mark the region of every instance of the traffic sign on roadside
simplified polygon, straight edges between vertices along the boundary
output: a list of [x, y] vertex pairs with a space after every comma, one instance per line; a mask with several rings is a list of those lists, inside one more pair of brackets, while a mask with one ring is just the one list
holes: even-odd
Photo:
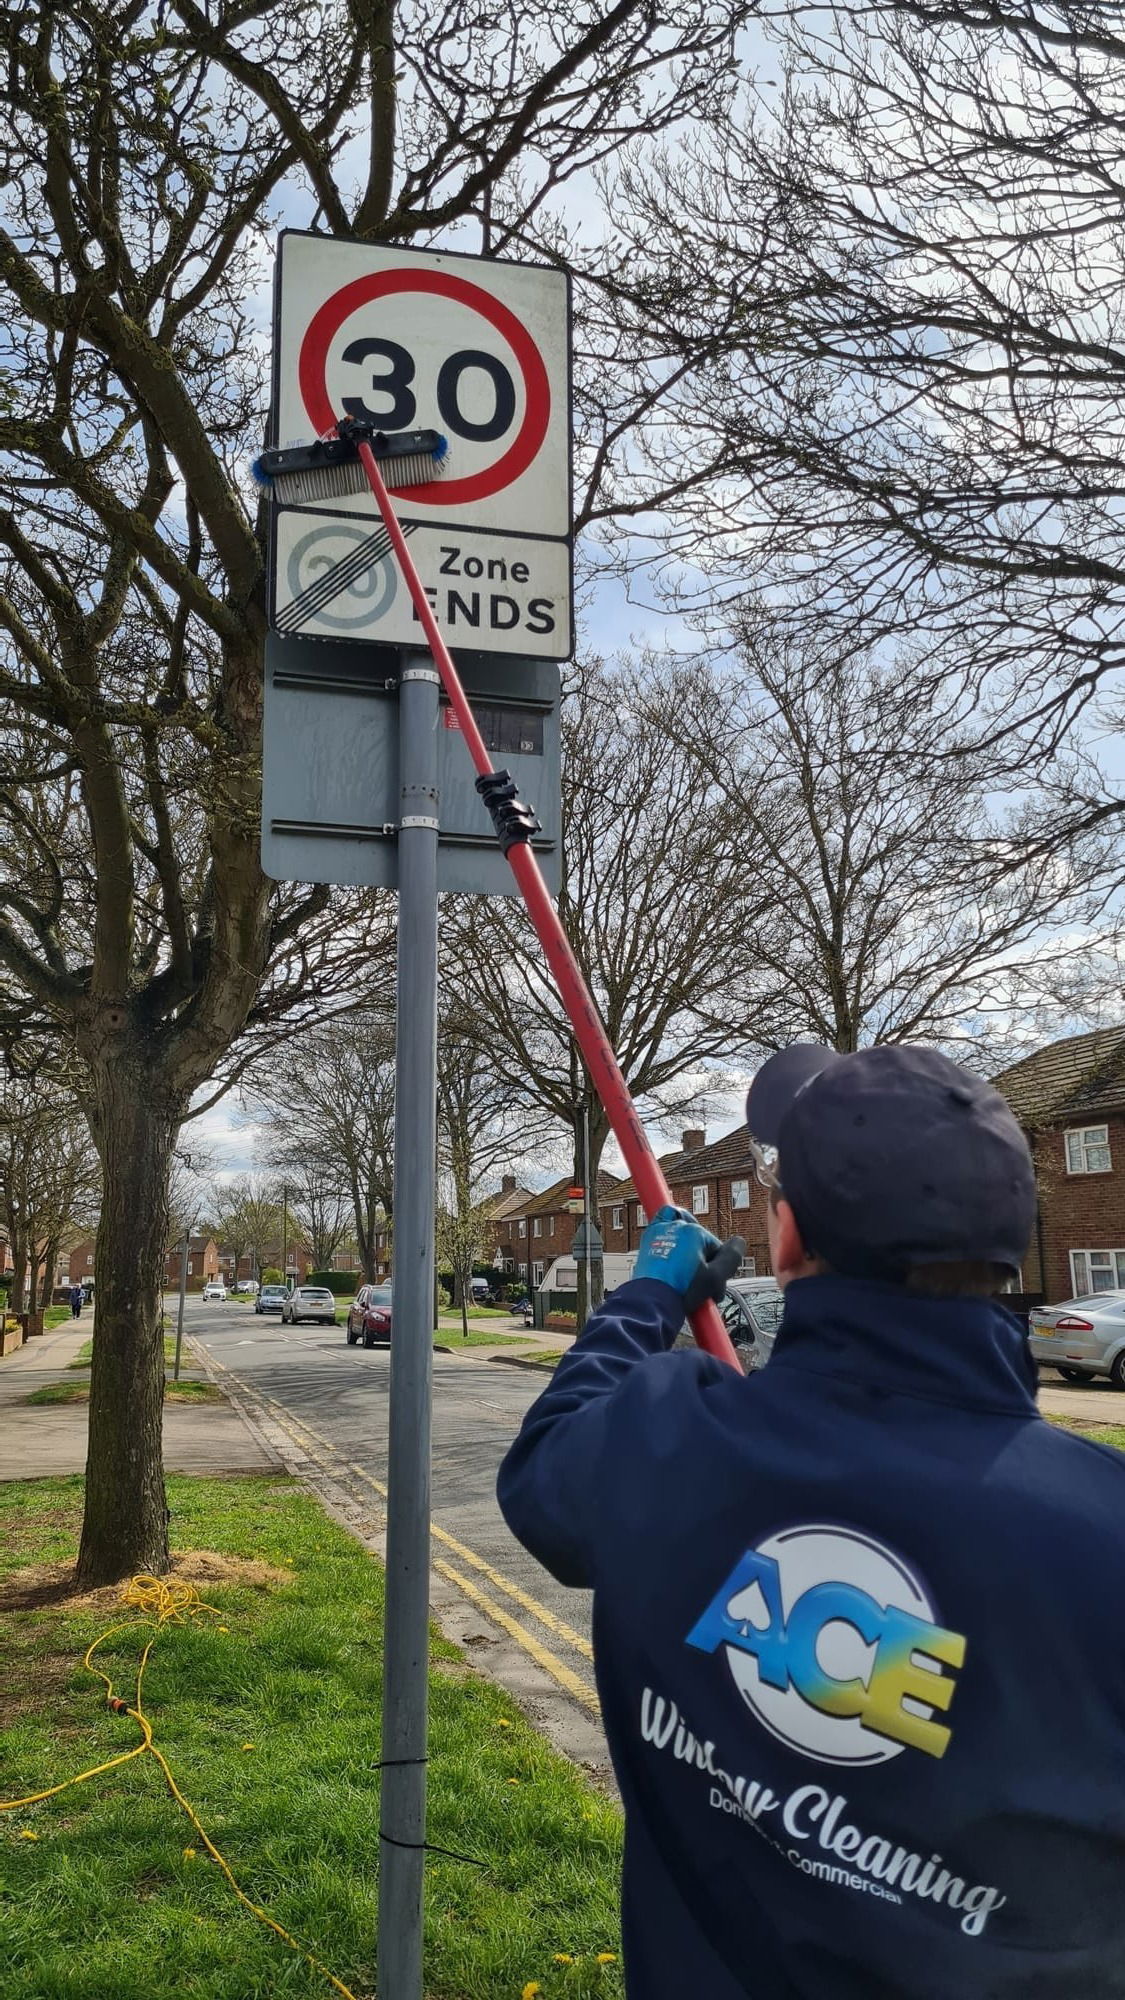
[[[566, 275], [551, 268], [341, 241], [288, 230], [280, 238], [275, 302], [273, 442], [283, 445], [321, 435], [344, 415], [369, 416], [389, 432], [431, 427], [449, 438], [449, 460], [440, 479], [394, 492], [396, 508], [439, 622], [450, 644], [476, 651], [551, 660], [569, 658], [573, 646], [570, 463], [569, 287]], [[271, 621], [285, 635], [417, 647], [423, 635], [396, 568], [373, 495], [364, 491], [272, 510]]]
[[[398, 660], [363, 643], [333, 644], [267, 635], [264, 700], [262, 860], [265, 873], [278, 880], [318, 881], [395, 888], [398, 882], [398, 831], [401, 811]], [[532, 843], [549, 889], [556, 894], [561, 881], [561, 797], [558, 666], [544, 661], [509, 661], [462, 655], [460, 665], [476, 718], [498, 765], [509, 768], [542, 825]], [[519, 894], [511, 870], [498, 842], [450, 707], [442, 702], [437, 733], [438, 887], [443, 891], [508, 896]]]

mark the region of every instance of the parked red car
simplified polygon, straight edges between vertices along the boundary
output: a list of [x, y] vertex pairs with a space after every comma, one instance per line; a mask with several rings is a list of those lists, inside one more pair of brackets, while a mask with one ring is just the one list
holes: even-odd
[[346, 1340], [349, 1345], [360, 1343], [367, 1348], [389, 1343], [391, 1335], [391, 1285], [363, 1285], [349, 1307], [346, 1325]]

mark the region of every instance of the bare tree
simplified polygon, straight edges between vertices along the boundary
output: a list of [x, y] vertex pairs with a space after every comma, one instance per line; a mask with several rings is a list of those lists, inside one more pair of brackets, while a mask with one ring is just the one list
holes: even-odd
[[445, 992], [439, 1020], [437, 1106], [439, 1185], [437, 1254], [450, 1267], [453, 1279], [453, 1304], [461, 1310], [463, 1338], [468, 1336], [467, 1312], [473, 1268], [487, 1244], [490, 1207], [483, 1197], [500, 1164], [532, 1147], [547, 1131], [551, 1122], [542, 1109], [529, 1104], [523, 1082], [514, 1082], [504, 1052], [483, 1044], [473, 991], [460, 988]]
[[[0, 22], [0, 273], [7, 347], [0, 406], [0, 733], [12, 783], [2, 794], [6, 884], [0, 900], [0, 971], [9, 1026], [40, 1018], [80, 1050], [105, 1189], [98, 1243], [99, 1339], [92, 1372], [86, 1507], [77, 1574], [86, 1587], [167, 1564], [167, 1522], [160, 1463], [162, 1372], [159, 1320], [169, 1155], [180, 1123], [249, 1023], [306, 1004], [335, 958], [342, 922], [324, 889], [272, 889], [258, 864], [258, 748], [264, 615], [264, 524], [246, 498], [241, 467], [263, 433], [263, 371], [254, 314], [263, 239], [281, 203], [337, 236], [402, 243], [468, 230], [489, 254], [573, 257], [582, 247], [562, 216], [567, 185], [632, 143], [709, 113], [728, 94], [741, 4], [689, 0], [670, 17], [647, 0], [555, 0], [467, 22], [459, 9], [264, 0], [256, 7], [29, 0]], [[587, 483], [596, 488], [621, 450], [620, 412], [607, 432], [594, 406], [588, 431]], [[359, 188], [349, 186], [357, 136], [367, 144]]]
[[[566, 875], [557, 904], [570, 942], [602, 1015], [626, 1080], [650, 1111], [663, 1115], [662, 1093], [679, 1092], [688, 1078], [697, 1086], [729, 1058], [731, 1009], [740, 1004], [732, 942], [763, 906], [763, 896], [743, 848], [741, 805], [715, 784], [703, 746], [678, 726], [674, 686], [664, 701], [659, 677], [586, 659], [575, 672], [564, 703], [563, 830]], [[538, 943], [519, 904], [454, 904], [443, 928], [450, 966], [448, 982], [473, 995], [479, 1045], [512, 1084], [573, 1134], [575, 1180], [583, 1179], [583, 1125], [589, 1116], [593, 1186], [609, 1129], [605, 1113], [584, 1072], [567, 1020], [540, 958]]]
[[49, 1304], [59, 1254], [65, 1239], [79, 1229], [88, 1230], [96, 1218], [100, 1191], [98, 1166], [85, 1117], [64, 1082], [43, 1063], [29, 1073], [0, 1075], [0, 1209], [14, 1260], [10, 1302], [14, 1310]]
[[[833, 625], [842, 648], [874, 633], [918, 636], [928, 672], [985, 694], [998, 727], [1025, 722], [1012, 763], [1052, 747], [1124, 663], [1125, 549], [1121, 400], [1125, 381], [1125, 274], [1120, 225], [1125, 168], [1125, 32], [1119, 6], [1034, 0], [874, 0], [860, 7], [781, 3], [763, 20], [764, 52], [722, 129], [699, 129], [663, 178], [639, 164], [618, 189], [617, 329], [669, 383], [650, 429], [641, 501], [670, 492], [689, 569], [680, 582], [696, 599], [742, 591], [747, 560], [795, 630]], [[1079, 804], [1067, 827], [1121, 811], [1106, 792]], [[689, 475], [698, 504], [682, 507]]]
[[[996, 1065], [1029, 1019], [1040, 1016], [1045, 975], [1076, 932], [1111, 942], [1114, 926], [1105, 913], [1121, 857], [1106, 830], [1071, 842], [1065, 853], [1034, 835], [1051, 821], [1051, 804], [1025, 796], [1005, 808], [996, 796], [997, 760], [980, 735], [952, 718], [942, 691], [905, 656], [885, 664], [869, 654], [839, 656], [831, 635], [801, 648], [778, 639], [769, 609], [746, 607], [735, 668], [650, 665], [651, 703], [664, 728], [695, 748], [714, 786], [739, 817], [743, 851], [764, 899], [749, 923], [725, 933], [741, 996], [728, 1019], [747, 1045], [772, 1048], [808, 1036], [845, 1051], [875, 1041], [933, 1041], [987, 1067]], [[1065, 792], [1076, 759], [1057, 760], [1055, 783]]]
[[268, 1147], [294, 1156], [301, 1150], [346, 1191], [365, 1279], [376, 1277], [376, 1236], [393, 1212], [394, 1018], [380, 1006], [351, 1011], [294, 1039], [283, 1069], [270, 1062], [256, 1080], [270, 1133]]
[[249, 1252], [257, 1275], [272, 1256], [280, 1253], [283, 1231], [282, 1201], [274, 1180], [267, 1175], [245, 1173], [227, 1182], [214, 1184], [210, 1203], [212, 1219], [237, 1258]]

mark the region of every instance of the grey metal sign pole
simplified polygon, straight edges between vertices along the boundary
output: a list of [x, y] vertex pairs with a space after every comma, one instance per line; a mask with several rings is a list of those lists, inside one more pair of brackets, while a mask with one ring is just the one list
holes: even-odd
[[400, 799], [398, 846], [398, 901], [393, 1290], [393, 1331], [391, 1347], [377, 1978], [377, 2000], [423, 2000], [422, 1915], [425, 1858], [429, 1586], [430, 1458], [436, 1156], [437, 911], [438, 807], [437, 776], [438, 675], [428, 654], [404, 653], [399, 699]]

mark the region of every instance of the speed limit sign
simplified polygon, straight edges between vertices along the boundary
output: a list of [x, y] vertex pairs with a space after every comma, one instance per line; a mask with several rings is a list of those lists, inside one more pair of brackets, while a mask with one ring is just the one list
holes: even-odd
[[[371, 246], [288, 230], [280, 238], [276, 288], [272, 443], [311, 441], [347, 415], [371, 418], [387, 433], [431, 428], [448, 438], [449, 451], [443, 475], [432, 483], [391, 489], [431, 605], [450, 645], [473, 651], [565, 660], [572, 650], [570, 452], [569, 293], [567, 276], [553, 269], [440, 253]], [[272, 509], [271, 622], [284, 636], [408, 645], [422, 644], [421, 625], [393, 559], [374, 497], [365, 490]]]

